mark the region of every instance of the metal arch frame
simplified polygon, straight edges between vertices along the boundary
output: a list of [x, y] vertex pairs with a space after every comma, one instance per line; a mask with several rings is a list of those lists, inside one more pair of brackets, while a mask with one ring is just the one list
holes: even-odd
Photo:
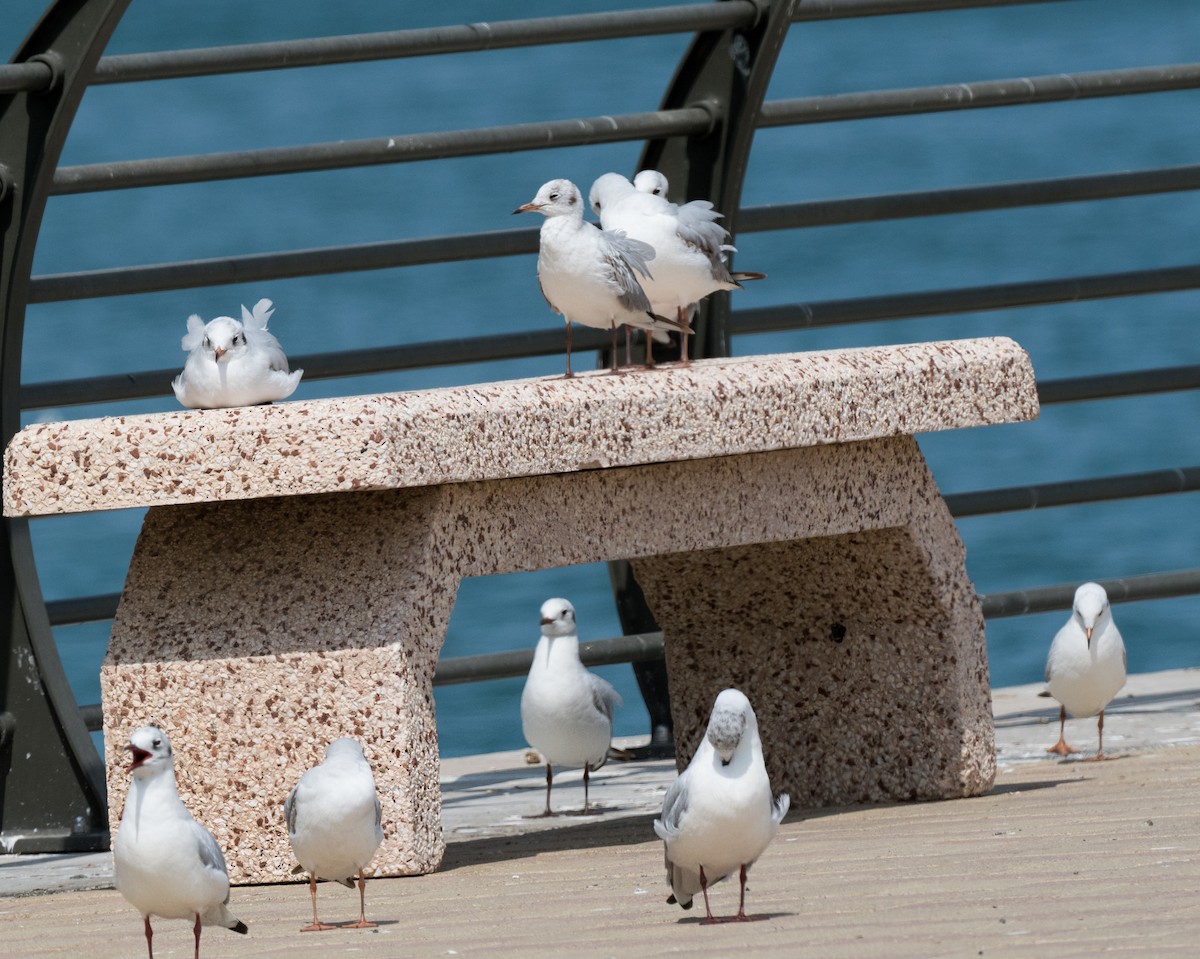
[[[0, 559], [0, 676], [0, 843], [8, 853], [108, 849], [104, 770], [63, 671], [38, 580], [27, 521], [4, 519]], [[58, 0], [50, 6], [15, 55], [14, 63], [41, 66], [45, 78], [37, 87], [0, 94], [0, 384], [0, 434], [5, 445], [20, 427], [20, 382], [24, 319], [35, 247], [58, 158], [95, 65], [130, 0]]]
[[[680, 63], [659, 108], [663, 110], [700, 107], [709, 112], [713, 125], [704, 135], [648, 140], [637, 169], [657, 169], [667, 177], [671, 195], [680, 202], [696, 198], [711, 199], [716, 209], [725, 213], [725, 226], [734, 234], [751, 146], [771, 76], [799, 0], [754, 0], [759, 15], [749, 27], [697, 33]], [[631, 663], [651, 720], [651, 744], [636, 752], [657, 756], [674, 754], [673, 725], [665, 660]], [[627, 560], [607, 564], [621, 628], [626, 635], [658, 632], [658, 627]], [[689, 356], [729, 356], [729, 293], [717, 292], [702, 303], [693, 325], [697, 334], [690, 339]]]

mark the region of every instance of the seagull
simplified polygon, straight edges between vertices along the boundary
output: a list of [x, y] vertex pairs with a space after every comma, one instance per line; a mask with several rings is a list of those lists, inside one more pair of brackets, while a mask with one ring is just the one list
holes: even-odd
[[182, 339], [182, 347], [188, 354], [183, 371], [171, 382], [177, 399], [184, 407], [205, 409], [255, 405], [286, 399], [294, 392], [304, 370], [289, 371], [288, 360], [275, 336], [267, 331], [267, 323], [274, 310], [271, 299], [262, 298], [251, 311], [242, 305], [242, 322], [227, 316], [218, 316], [206, 324], [196, 313], [187, 319], [188, 333]]
[[1113, 620], [1106, 591], [1098, 583], [1088, 582], [1081, 585], [1075, 593], [1071, 618], [1057, 633], [1051, 645], [1045, 671], [1045, 679], [1050, 695], [1060, 702], [1060, 735], [1057, 743], [1046, 750], [1064, 756], [1078, 752], [1064, 741], [1065, 721], [1069, 712], [1072, 717], [1089, 717], [1098, 714], [1098, 750], [1093, 760], [1104, 760], [1103, 747], [1104, 709], [1125, 683], [1127, 657], [1122, 638]]
[[156, 726], [144, 726], [132, 733], [127, 747], [133, 758], [128, 768], [132, 778], [113, 852], [116, 887], [143, 916], [148, 955], [153, 959], [151, 917], [194, 920], [195, 959], [199, 959], [201, 925], [219, 925], [244, 935], [249, 928], [226, 909], [230, 887], [225, 859], [213, 835], [190, 815], [177, 793], [172, 749], [166, 735]]
[[676, 318], [682, 329], [681, 362], [687, 363], [688, 318], [700, 300], [716, 291], [739, 289], [744, 281], [766, 278], [764, 273], [730, 272], [727, 265], [728, 254], [736, 250], [727, 243], [730, 233], [714, 221], [722, 217], [708, 200], [694, 200], [680, 206], [666, 199], [667, 180], [659, 171], [639, 172], [636, 185], [617, 173], [605, 173], [594, 182], [589, 192], [589, 205], [600, 218], [602, 228], [607, 231], [623, 231], [631, 238], [651, 245], [656, 250], [655, 275], [647, 278], [644, 287], [654, 313]]
[[612, 721], [615, 707], [622, 704], [622, 699], [610, 683], [585, 668], [581, 662], [574, 606], [566, 599], [552, 598], [541, 605], [541, 633], [521, 699], [522, 731], [530, 744], [546, 761], [546, 806], [541, 816], [551, 816], [552, 763], [584, 767], [583, 781], [585, 797], [583, 815], [591, 813], [588, 798], [589, 773], [603, 766], [607, 758], [612, 736]]
[[715, 700], [704, 739], [690, 763], [666, 791], [661, 819], [654, 820], [654, 831], [664, 841], [667, 878], [673, 894], [666, 901], [690, 910], [695, 890], [703, 891], [708, 923], [716, 922], [709, 907], [707, 887], [739, 871], [741, 890], [737, 920], [748, 920], [744, 910], [746, 873], [773, 838], [791, 803], [787, 793], [773, 799], [764, 763], [756, 716], [746, 695], [732, 687], [721, 692]]
[[356, 874], [360, 896], [360, 919], [347, 928], [374, 928], [377, 924], [365, 920], [365, 868], [382, 842], [381, 809], [372, 772], [358, 740], [344, 737], [335, 740], [326, 748], [324, 762], [306, 771], [285, 801], [285, 816], [289, 838], [299, 864], [292, 872], [308, 871], [314, 921], [300, 931], [324, 931], [337, 927], [319, 923], [316, 905], [318, 879], [331, 879], [353, 889]]
[[[635, 175], [633, 182], [634, 187], [641, 192], [659, 196], [666, 197], [668, 191], [669, 183], [665, 175], [656, 170], [643, 170]], [[692, 201], [702, 203], [707, 201]]]
[[553, 310], [565, 318], [567, 336], [566, 377], [571, 377], [571, 322], [612, 331], [612, 372], [617, 372], [617, 328], [623, 325], [648, 330], [688, 330], [687, 323], [655, 315], [638, 276], [650, 280], [649, 261], [655, 260], [655, 249], [618, 231], [602, 230], [583, 218], [584, 207], [579, 189], [570, 180], [558, 179], [544, 183], [533, 200], [517, 208], [513, 213], [538, 212], [547, 217], [541, 228], [537, 271], [541, 292]]

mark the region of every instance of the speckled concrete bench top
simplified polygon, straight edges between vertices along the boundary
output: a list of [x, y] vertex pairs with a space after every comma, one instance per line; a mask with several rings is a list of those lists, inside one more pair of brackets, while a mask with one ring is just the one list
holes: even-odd
[[688, 366], [615, 375], [597, 371], [570, 378], [540, 378], [461, 387], [219, 410], [174, 412], [36, 424], [17, 433], [5, 452], [4, 514], [28, 516], [263, 497], [424, 486], [769, 451], [1032, 419], [1039, 413], [1034, 376], [1027, 353], [1007, 337], [833, 351], [701, 360]]

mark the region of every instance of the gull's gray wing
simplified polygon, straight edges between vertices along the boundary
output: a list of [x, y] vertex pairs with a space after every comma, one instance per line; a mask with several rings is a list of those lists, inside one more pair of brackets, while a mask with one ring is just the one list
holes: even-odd
[[781, 822], [786, 815], [790, 807], [790, 795], [784, 792], [772, 801], [772, 820], [777, 825]]
[[617, 691], [608, 681], [597, 675], [589, 672], [588, 677], [593, 699], [593, 704], [597, 710], [605, 715], [611, 724], [614, 715], [615, 707], [623, 704], [622, 699]]
[[665, 842], [679, 833], [682, 820], [687, 811], [689, 802], [688, 790], [689, 770], [685, 769], [671, 784], [665, 796], [661, 817], [654, 821], [654, 828], [657, 835]]
[[600, 250], [609, 271], [610, 278], [615, 285], [618, 299], [622, 306], [632, 312], [646, 313], [651, 311], [650, 303], [635, 273], [639, 273], [648, 278], [652, 279], [647, 263], [656, 257], [653, 246], [628, 237], [623, 231], [608, 231], [600, 230]]
[[205, 867], [219, 872], [227, 877], [228, 873], [225, 858], [215, 838], [206, 828], [193, 819], [191, 823], [197, 856]]
[[286, 355], [276, 337], [265, 329], [257, 329], [245, 328], [245, 333], [248, 345], [253, 349], [265, 353], [268, 358], [268, 365], [270, 369], [286, 373], [291, 372]]
[[709, 201], [694, 200], [676, 207], [675, 213], [678, 224], [677, 234], [687, 243], [699, 248], [710, 256], [720, 256], [723, 246], [730, 237], [729, 232], [721, 225], [716, 222], [722, 215], [712, 209], [712, 205]]
[[289, 792], [284, 804], [286, 828], [290, 836], [295, 833], [297, 806], [296, 797], [298, 785]]

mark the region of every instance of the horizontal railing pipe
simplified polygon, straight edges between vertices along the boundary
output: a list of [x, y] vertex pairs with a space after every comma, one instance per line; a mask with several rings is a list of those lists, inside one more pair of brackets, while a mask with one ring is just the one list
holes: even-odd
[[735, 310], [730, 321], [730, 334], [753, 334], [885, 320], [988, 311], [1117, 297], [1173, 292], [1200, 288], [1200, 264], [1174, 267], [907, 293], [893, 293], [863, 297]]
[[0, 64], [0, 94], [43, 91], [49, 89], [54, 81], [54, 71], [49, 63], [35, 60], [22, 63], [10, 64]]
[[182, 50], [108, 56], [99, 60], [92, 83], [98, 85], [319, 66], [567, 43], [720, 30], [753, 25], [760, 14], [757, 5], [749, 0], [726, 0], [726, 2], [466, 24], [440, 27]]
[[[564, 349], [564, 333], [561, 325], [551, 325], [537, 330], [338, 352], [296, 355], [291, 357], [292, 368], [304, 369], [306, 380], [362, 375], [560, 354]], [[53, 382], [22, 384], [19, 394], [23, 409], [62, 407], [169, 395], [171, 380], [182, 370], [182, 357], [179, 367]], [[572, 333], [575, 352], [606, 349], [611, 341], [609, 333], [584, 327]]]
[[679, 109], [393, 136], [231, 152], [135, 160], [62, 167], [56, 171], [50, 192], [54, 195], [70, 195], [113, 190], [194, 183], [462, 157], [707, 134], [716, 122], [715, 114], [698, 105]]
[[[533, 660], [534, 650], [530, 648], [498, 653], [442, 659], [437, 663], [433, 680], [434, 686], [459, 684], [477, 681], [482, 678], [493, 679], [517, 677], [527, 675]], [[580, 658], [586, 666], [599, 666], [631, 662], [657, 661], [663, 657], [662, 633], [634, 634], [608, 639], [579, 643]]]
[[[526, 254], [538, 251], [538, 229], [527, 228], [234, 256], [37, 276], [32, 278], [29, 303], [42, 303], [281, 279]], [[739, 232], [757, 232], [836, 225], [890, 219], [974, 212], [1021, 206], [1136, 196], [1200, 188], [1200, 164], [1164, 169], [1015, 182], [896, 194], [887, 194], [744, 208], [739, 213]]]
[[37, 276], [31, 279], [28, 303], [33, 304], [146, 293], [322, 275], [537, 253], [539, 230], [528, 228], [266, 253]]
[[[1105, 588], [1111, 602], [1115, 603], [1184, 597], [1200, 593], [1200, 569], [1191, 569], [1096, 581]], [[979, 598], [985, 618], [1001, 618], [1061, 610], [1072, 609], [1074, 593], [1080, 583], [1070, 583], [1032, 589], [990, 594], [980, 594]]]
[[792, 22], [818, 21], [822, 20], [966, 10], [971, 9], [1065, 2], [1065, 0], [803, 0], [792, 15]]
[[1200, 164], [1177, 167], [1126, 172], [1085, 175], [901, 193], [863, 196], [744, 208], [738, 214], [738, 233], [764, 232], [790, 229], [822, 227], [908, 218], [971, 213], [1013, 208], [1139, 196], [1200, 189]]
[[1146, 67], [947, 84], [923, 87], [868, 91], [772, 101], [763, 104], [757, 123], [759, 128], [913, 115], [959, 110], [968, 110], [1192, 89], [1200, 86], [1200, 62]]
[[1060, 482], [946, 494], [943, 498], [954, 518], [961, 518], [1007, 512], [1066, 506], [1128, 498], [1162, 495], [1200, 490], [1200, 467], [1186, 467], [1172, 469], [1106, 476]]
[[1200, 364], [1174, 367], [1146, 369], [1050, 380], [1038, 384], [1039, 401], [1043, 405], [1135, 396], [1200, 388]]

